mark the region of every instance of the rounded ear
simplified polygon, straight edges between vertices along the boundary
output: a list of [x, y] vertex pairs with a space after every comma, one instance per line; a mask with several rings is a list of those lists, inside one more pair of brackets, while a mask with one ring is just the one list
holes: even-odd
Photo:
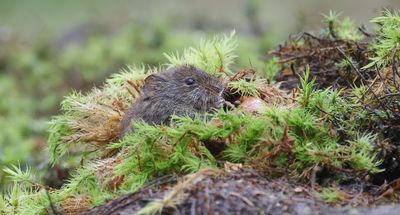
[[144, 84], [147, 85], [145, 84], [150, 84], [157, 81], [157, 76], [156, 74], [152, 74], [148, 76], [144, 79]]
[[143, 92], [146, 94], [150, 94], [152, 93], [164, 85], [163, 82], [167, 81], [161, 76], [163, 75], [157, 74], [152, 74], [148, 76], [144, 79]]

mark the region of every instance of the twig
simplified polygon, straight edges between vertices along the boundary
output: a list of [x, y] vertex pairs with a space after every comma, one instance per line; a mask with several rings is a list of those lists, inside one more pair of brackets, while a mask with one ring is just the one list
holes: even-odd
[[372, 37], [375, 35], [371, 35], [373, 34], [367, 32], [364, 25], [360, 27], [358, 27], [358, 30], [367, 37]]
[[398, 96], [400, 96], [400, 93], [391, 93], [387, 94], [383, 96], [380, 97], [380, 99], [383, 99], [387, 97]]
[[313, 35], [308, 32], [303, 32], [303, 35], [309, 36], [309, 37], [318, 41], [319, 42], [323, 41], [324, 40]]
[[46, 195], [49, 201], [50, 206], [52, 211], [54, 215], [59, 215], [60, 213], [59, 214], [55, 208], [50, 195], [48, 191], [49, 190], [44, 190], [46, 191]]
[[382, 107], [388, 118], [390, 118], [390, 114], [387, 112], [387, 108], [382, 102], [379, 98], [371, 88], [371, 87], [367, 82], [367, 81], [363, 75], [361, 73], [356, 67], [350, 59], [342, 49], [338, 47], [336, 47], [336, 48], [343, 57], [349, 62], [351, 66], [360, 77], [365, 84], [366, 82], [366, 86], [367, 86], [369, 91], [371, 91], [371, 92], [380, 105]]
[[400, 77], [399, 73], [398, 72], [398, 58], [397, 54], [398, 50], [398, 45], [397, 43], [396, 47], [393, 52], [392, 64], [393, 76], [393, 81], [395, 86], [398, 91], [400, 91], [400, 90], [397, 84], [396, 79], [396, 75]]
[[232, 192], [228, 195], [234, 196], [240, 199], [244, 202], [251, 207], [254, 207], [255, 206], [254, 203], [249, 200], [249, 199], [242, 195], [239, 194], [241, 193]]
[[[232, 77], [231, 76], [230, 81], [234, 81], [237, 80], [242, 79], [247, 75], [252, 74], [254, 76], [254, 75], [256, 72], [256, 70], [252, 68], [248, 69], [242, 70], [237, 73]], [[252, 78], [254, 79], [254, 77]]]
[[130, 85], [134, 88], [137, 92], [138, 93], [140, 94], [141, 90], [140, 89], [137, 85], [138, 84], [136, 84], [130, 80], [127, 80], [127, 81], [129, 84]]
[[128, 92], [132, 97], [134, 100], [136, 97], [136, 95], [127, 87], [125, 87]]
[[294, 76], [295, 74], [296, 78], [300, 80], [301, 76], [296, 72], [296, 69], [293, 63], [291, 63], [290, 66], [291, 70]]
[[[176, 182], [177, 180], [177, 175], [175, 174], [169, 174], [160, 177], [152, 181], [147, 184], [142, 188], [139, 190], [143, 191], [145, 189], [152, 188], [150, 187], [158, 186], [172, 182]], [[134, 193], [140, 193], [140, 191], [136, 192]]]
[[297, 56], [290, 57], [282, 60], [280, 60], [277, 62], [281, 64], [283, 63], [286, 63], [290, 61], [296, 60], [302, 58], [310, 57], [310, 55], [299, 55]]

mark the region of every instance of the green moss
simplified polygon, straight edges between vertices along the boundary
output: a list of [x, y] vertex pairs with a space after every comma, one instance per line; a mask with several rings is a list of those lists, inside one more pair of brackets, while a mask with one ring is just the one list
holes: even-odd
[[366, 69], [376, 65], [379, 68], [387, 66], [392, 64], [393, 59], [399, 58], [400, 54], [399, 50], [400, 42], [400, 31], [398, 30], [400, 27], [400, 11], [396, 10], [392, 12], [388, 10], [385, 10], [382, 15], [374, 18], [372, 22], [379, 25], [378, 34], [373, 43], [371, 43], [370, 48], [373, 52], [374, 56], [370, 58], [371, 63], [367, 65], [362, 69]]
[[322, 188], [322, 191], [318, 193], [317, 192], [317, 197], [318, 196], [324, 200], [324, 201], [328, 203], [333, 203], [331, 204], [338, 202], [340, 200], [341, 196], [340, 192], [338, 190], [331, 188]]
[[168, 66], [169, 67], [180, 65], [193, 65], [207, 72], [216, 76], [220, 76], [232, 74], [232, 71], [230, 67], [233, 64], [236, 57], [233, 52], [237, 46], [236, 41], [235, 32], [233, 31], [230, 35], [226, 35], [221, 37], [216, 36], [211, 40], [201, 40], [199, 46], [195, 48], [191, 47], [184, 50], [182, 55], [179, 55], [179, 53], [164, 54], [169, 61]]
[[271, 83], [275, 82], [274, 81], [274, 78], [276, 74], [280, 71], [280, 66], [278, 62], [278, 58], [274, 57], [273, 58], [269, 60], [265, 63], [265, 67], [263, 71], [263, 76]]
[[[332, 89], [314, 90], [315, 79], [310, 80], [309, 68], [301, 80], [301, 89], [297, 105], [290, 108], [277, 106], [267, 107], [257, 114], [251, 114], [239, 109], [226, 111], [222, 110], [209, 116], [183, 117], [174, 117], [172, 125], [150, 125], [143, 122], [136, 122], [134, 132], [117, 141], [107, 136], [105, 142], [102, 135], [119, 125], [120, 110], [114, 105], [119, 103], [126, 108], [134, 98], [125, 90], [126, 80], [139, 81], [155, 70], [144, 67], [129, 67], [124, 71], [111, 77], [102, 88], [95, 88], [87, 94], [75, 92], [66, 97], [62, 103], [62, 113], [54, 118], [50, 123], [49, 145], [52, 163], [58, 162], [71, 151], [83, 153], [83, 162], [63, 188], [50, 193], [56, 205], [60, 205], [68, 197], [81, 195], [90, 197], [92, 206], [98, 205], [120, 194], [137, 190], [155, 178], [170, 174], [183, 174], [192, 173], [206, 167], [220, 167], [218, 160], [240, 163], [251, 166], [261, 171], [279, 175], [285, 172], [296, 178], [305, 179], [310, 176], [310, 171], [317, 166], [333, 173], [350, 169], [355, 174], [380, 171], [376, 168], [380, 163], [373, 148], [375, 135], [359, 131], [351, 120], [357, 117], [353, 112], [358, 111], [347, 97]], [[235, 55], [232, 50], [236, 45], [234, 35], [230, 35], [202, 41], [199, 47], [186, 49], [182, 55], [166, 55], [170, 66], [185, 64], [193, 64], [217, 76], [225, 76], [233, 73], [231, 68]], [[30, 210], [40, 211], [49, 206], [42, 189], [26, 185], [25, 181], [27, 174], [19, 170], [7, 171], [12, 177], [24, 185], [14, 189], [12, 193], [0, 203], [0, 207], [22, 214]], [[258, 89], [266, 82], [260, 78], [253, 81], [238, 80], [226, 84], [244, 96], [258, 96]], [[116, 155], [99, 160], [100, 155], [106, 155], [109, 150], [118, 151]], [[119, 186], [109, 187], [107, 182], [113, 181], [117, 177], [121, 177]], [[210, 145], [219, 145], [222, 151], [219, 155], [210, 149]], [[36, 196], [33, 200], [20, 201], [19, 196], [29, 197]], [[90, 154], [94, 147], [94, 154]]]
[[242, 79], [238, 79], [240, 80], [230, 82], [229, 81], [228, 86], [235, 91], [235, 93], [238, 93], [243, 96], [254, 96], [259, 97], [259, 93], [258, 91], [264, 84], [263, 80], [257, 79], [249, 81]]
[[352, 21], [349, 17], [345, 17], [345, 18], [340, 20], [341, 12], [329, 11], [328, 15], [323, 14], [323, 22], [327, 24], [328, 25], [327, 34], [334, 39], [348, 40], [352, 40], [355, 41], [364, 39], [364, 35], [359, 32], [356, 25], [353, 20]]

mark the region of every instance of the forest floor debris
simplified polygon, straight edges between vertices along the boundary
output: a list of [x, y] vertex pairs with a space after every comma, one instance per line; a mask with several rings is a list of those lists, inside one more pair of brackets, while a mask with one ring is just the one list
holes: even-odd
[[[210, 174], [204, 171], [179, 179], [175, 176], [163, 177], [158, 179], [134, 193], [116, 199], [82, 214], [90, 215], [115, 214], [158, 214], [150, 211], [151, 207], [150, 203], [159, 200], [164, 199], [172, 193], [180, 192], [179, 200], [168, 207], [163, 207], [162, 214], [297, 214], [301, 215], [312, 214], [378, 214], [377, 212], [393, 213], [399, 207], [379, 207], [368, 210], [355, 208], [354, 206], [367, 206], [371, 207], [370, 203], [376, 202], [376, 197], [363, 191], [363, 185], [353, 186], [344, 186], [333, 191], [336, 199], [342, 203], [328, 205], [323, 198], [329, 198], [328, 194], [319, 186], [313, 186], [294, 182], [286, 177], [274, 179], [265, 178], [254, 171], [235, 166], [233, 170], [228, 169]], [[182, 182], [176, 184], [177, 180]]]

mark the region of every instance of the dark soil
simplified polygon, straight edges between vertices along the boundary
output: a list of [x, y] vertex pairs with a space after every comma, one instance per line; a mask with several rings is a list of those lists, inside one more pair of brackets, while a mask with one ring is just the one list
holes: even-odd
[[[370, 38], [360, 41], [347, 41], [334, 39], [324, 36], [315, 36], [310, 33], [304, 32], [300, 36], [293, 38], [285, 44], [274, 51], [270, 53], [279, 58], [279, 62], [288, 66], [284, 70], [275, 77], [276, 81], [282, 82], [281, 86], [285, 89], [293, 89], [298, 87], [299, 77], [303, 76], [306, 66], [309, 65], [312, 78], [316, 77], [316, 83], [318, 87], [323, 88], [331, 87], [336, 88], [350, 87], [354, 84], [361, 83], [362, 78], [354, 70], [351, 66], [341, 68], [337, 65], [347, 59], [351, 61], [357, 70], [366, 65], [369, 61], [369, 57], [368, 46]], [[374, 75], [373, 69], [362, 73], [364, 78], [368, 80], [372, 79]]]
[[[341, 191], [345, 200], [335, 204], [336, 206], [326, 204], [321, 200], [311, 186], [301, 185], [297, 183], [288, 181], [286, 177], [271, 180], [261, 176], [255, 172], [250, 170], [241, 170], [237, 171], [225, 172], [215, 176], [206, 176], [200, 180], [194, 182], [182, 191], [183, 197], [174, 208], [164, 208], [161, 214], [394, 214], [400, 207], [400, 206], [383, 206], [372, 209], [366, 208], [357, 208], [353, 205], [368, 205], [374, 198], [371, 194], [364, 192], [360, 186], [356, 189], [352, 186], [343, 186], [344, 190]], [[157, 199], [163, 199], [167, 193], [171, 192], [176, 183], [176, 177], [163, 177], [151, 183], [138, 191], [111, 201], [82, 214], [117, 214], [121, 215], [126, 214], [134, 214], [150, 202]], [[316, 190], [320, 188], [315, 187]]]

